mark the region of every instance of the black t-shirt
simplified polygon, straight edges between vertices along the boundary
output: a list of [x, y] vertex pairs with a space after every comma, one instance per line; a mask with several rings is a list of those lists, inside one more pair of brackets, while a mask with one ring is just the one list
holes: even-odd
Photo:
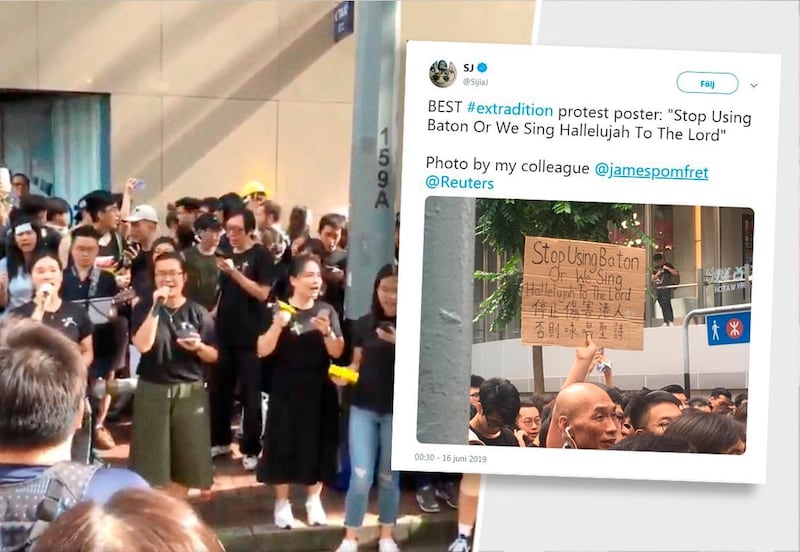
[[[64, 300], [62, 300], [62, 304], [56, 312], [45, 312], [42, 321], [43, 324], [59, 331], [75, 343], [79, 343], [92, 334], [93, 330], [93, 325], [86, 310], [82, 307]], [[10, 311], [10, 315], [17, 315], [23, 317], [30, 317], [36, 308], [35, 303], [32, 301]]]
[[[217, 315], [217, 329], [218, 343], [226, 345], [254, 348], [258, 336], [267, 330], [271, 316], [266, 303], [257, 299], [248, 293], [226, 273], [220, 273], [219, 281], [220, 297]], [[232, 254], [231, 259], [238, 270], [247, 278], [263, 286], [273, 286], [275, 274], [275, 265], [272, 254], [263, 246], [256, 244], [244, 252]]]
[[502, 428], [500, 433], [497, 437], [491, 438], [483, 435], [470, 425], [469, 427], [484, 444], [490, 446], [513, 446], [520, 447], [519, 442], [512, 430], [506, 427]]
[[[202, 381], [204, 375], [204, 363], [195, 352], [186, 350], [176, 342], [176, 334], [183, 331], [197, 332], [205, 344], [214, 345], [214, 323], [207, 310], [193, 301], [188, 300], [175, 311], [163, 305], [158, 311], [159, 323], [155, 341], [150, 350], [142, 354], [138, 369], [138, 376], [144, 381], [161, 384], [167, 384]], [[143, 298], [132, 311], [132, 336], [136, 333], [150, 314], [153, 298]]]
[[[359, 371], [359, 378], [355, 388], [352, 404], [360, 408], [366, 409], [379, 414], [387, 414], [393, 411], [394, 370], [395, 356], [395, 345], [378, 337], [372, 315], [366, 315], [355, 322], [352, 335], [353, 347], [362, 347], [362, 356]], [[394, 326], [396, 318], [389, 318], [384, 321]]]
[[217, 258], [213, 255], [202, 254], [196, 246], [184, 252], [187, 279], [184, 291], [185, 296], [200, 304], [209, 310], [213, 309], [216, 303], [217, 287], [219, 276], [219, 270], [217, 266]]

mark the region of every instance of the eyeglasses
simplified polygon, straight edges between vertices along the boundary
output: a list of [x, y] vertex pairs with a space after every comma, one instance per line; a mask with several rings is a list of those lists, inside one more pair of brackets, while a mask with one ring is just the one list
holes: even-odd
[[476, 393], [470, 393], [470, 398], [479, 398], [480, 394], [479, 392], [474, 392]]
[[657, 424], [657, 426], [661, 428], [662, 432], [666, 432], [671, 423], [671, 421], [662, 421]]
[[233, 235], [237, 235], [245, 233], [245, 232], [244, 228], [240, 227], [227, 227], [226, 230], [227, 233]]
[[183, 272], [181, 271], [159, 271], [155, 272], [155, 277], [158, 278], [175, 278], [183, 274]]
[[538, 426], [542, 423], [540, 418], [530, 419], [532, 418], [525, 418], [521, 420], [520, 420], [519, 424], [526, 427], [533, 427], [534, 425]]

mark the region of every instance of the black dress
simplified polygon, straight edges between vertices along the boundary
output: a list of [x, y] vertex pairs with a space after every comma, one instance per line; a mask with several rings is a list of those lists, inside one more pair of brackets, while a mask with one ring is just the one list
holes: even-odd
[[292, 484], [312, 485], [318, 482], [331, 482], [337, 472], [338, 430], [339, 407], [337, 388], [328, 375], [331, 360], [324, 344], [323, 336], [309, 321], [323, 309], [329, 312], [334, 335], [341, 336], [341, 331], [334, 307], [318, 300], [309, 310], [299, 310], [281, 334], [273, 354], [274, 368], [264, 440], [264, 450], [257, 472], [258, 481], [268, 484]]

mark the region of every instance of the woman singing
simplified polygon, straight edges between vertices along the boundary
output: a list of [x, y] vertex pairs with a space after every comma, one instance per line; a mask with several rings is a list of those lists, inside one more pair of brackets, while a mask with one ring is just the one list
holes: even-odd
[[338, 399], [336, 387], [328, 375], [331, 359], [339, 357], [344, 349], [344, 343], [336, 314], [332, 306], [317, 300], [322, 287], [320, 263], [313, 257], [302, 255], [292, 258], [289, 270], [290, 297], [288, 302], [297, 312], [292, 315], [285, 311], [278, 311], [269, 330], [258, 338], [258, 354], [262, 357], [273, 355], [275, 365], [264, 442], [264, 453], [258, 469], [258, 481], [276, 485], [275, 525], [282, 528], [291, 528], [294, 521], [289, 495], [289, 484], [300, 484], [308, 487], [306, 507], [309, 525], [324, 525], [328, 522], [320, 498], [322, 483], [334, 478], [337, 466], [338, 428]]
[[63, 278], [62, 266], [57, 255], [49, 252], [39, 252], [31, 258], [30, 269], [30, 276], [34, 292], [33, 300], [12, 310], [9, 314], [24, 317], [29, 317], [61, 332], [77, 344], [87, 367], [91, 365], [93, 358], [93, 350], [92, 339], [93, 325], [86, 310], [81, 306], [62, 300], [59, 294]]
[[151, 298], [143, 298], [135, 307], [132, 316], [132, 342], [142, 355], [138, 370], [138, 383], [134, 401], [131, 447], [131, 467], [152, 485], [160, 487], [177, 496], [186, 496], [189, 488], [210, 489], [213, 483], [213, 471], [210, 452], [210, 424], [206, 392], [204, 386], [204, 363], [216, 362], [218, 354], [213, 342], [214, 330], [212, 319], [205, 308], [185, 298], [182, 291], [186, 280], [184, 263], [179, 253], [171, 252], [156, 257], [154, 263], [155, 290]]
[[[371, 312], [356, 322], [353, 334], [354, 357], [351, 368], [359, 372], [351, 407], [349, 421], [349, 446], [352, 469], [345, 504], [345, 519], [346, 535], [336, 552], [356, 552], [358, 548], [357, 531], [363, 524], [377, 460], [379, 473], [378, 505], [380, 529], [379, 552], [397, 552], [398, 548], [392, 534], [398, 513], [400, 496], [399, 473], [391, 470], [391, 463], [395, 346], [395, 329], [397, 305], [397, 266], [389, 263], [378, 272], [374, 285]], [[347, 382], [336, 379], [336, 383], [341, 385]]]

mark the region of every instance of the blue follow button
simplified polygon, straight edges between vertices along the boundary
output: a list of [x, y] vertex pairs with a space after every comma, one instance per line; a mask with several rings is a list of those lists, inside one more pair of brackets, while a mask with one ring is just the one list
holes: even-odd
[[684, 71], [678, 75], [676, 83], [679, 90], [685, 93], [716, 94], [732, 94], [738, 90], [739, 84], [739, 80], [737, 76], [732, 73], [726, 72], [708, 72]]

